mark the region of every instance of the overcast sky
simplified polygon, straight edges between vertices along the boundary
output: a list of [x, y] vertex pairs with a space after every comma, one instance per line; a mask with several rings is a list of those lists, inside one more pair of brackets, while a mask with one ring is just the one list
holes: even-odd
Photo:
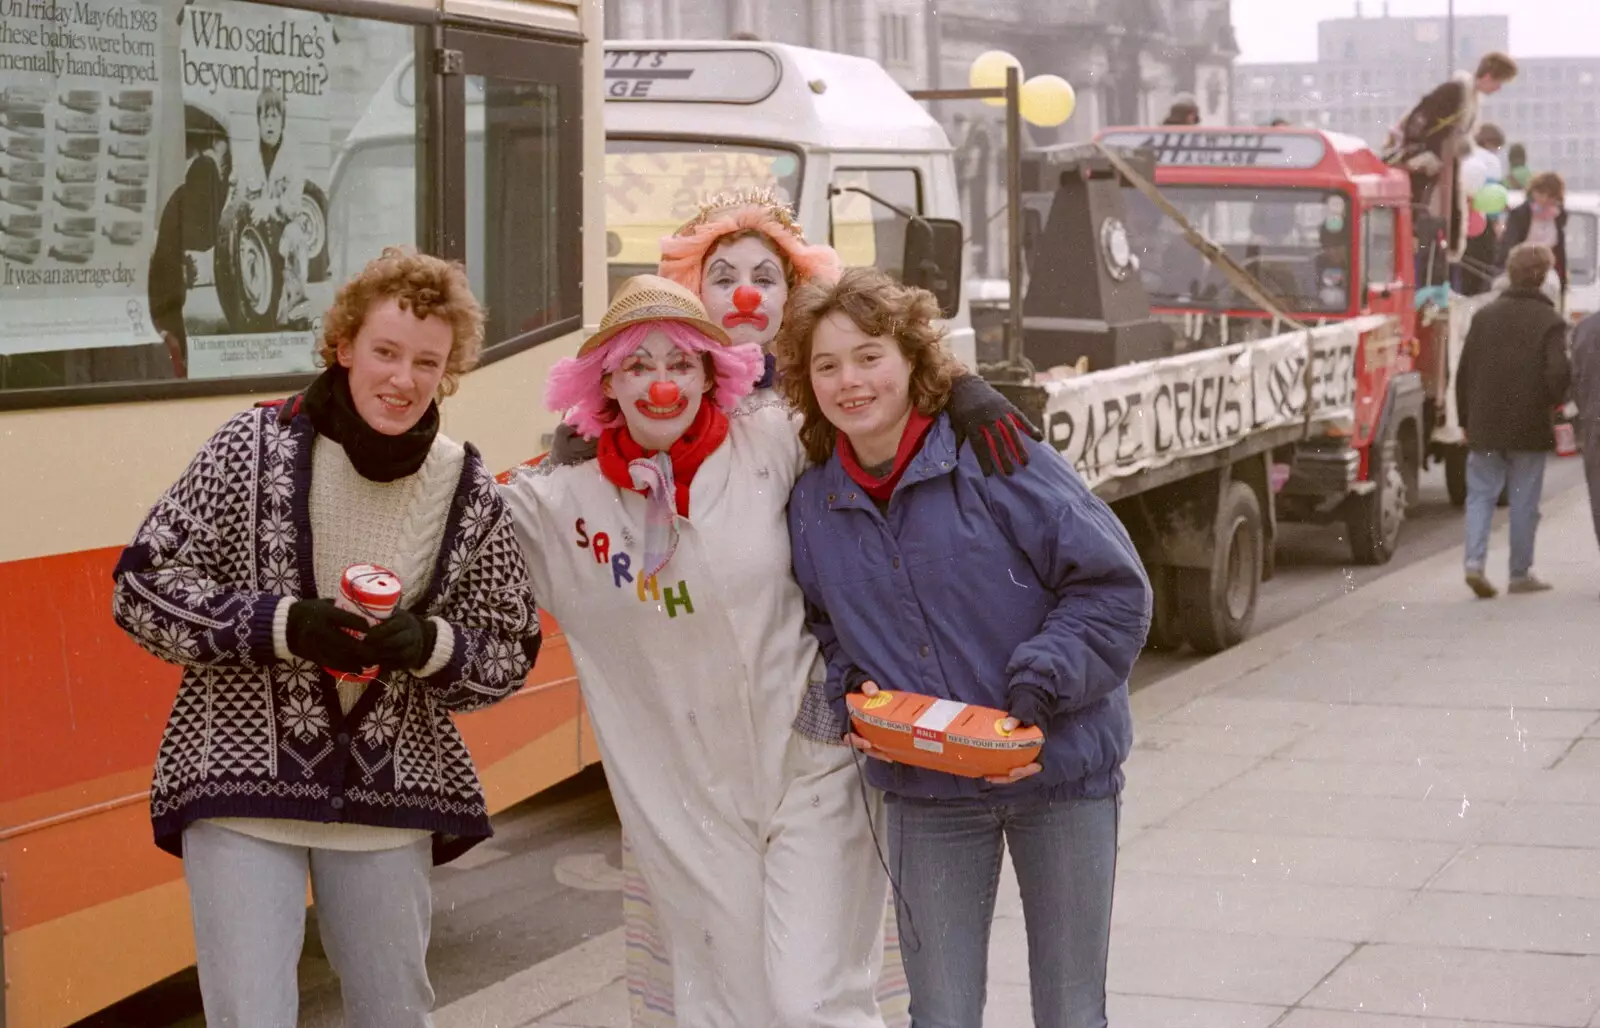
[[[1600, 0], [1455, 0], [1456, 15], [1487, 14], [1510, 14], [1511, 50], [1514, 56], [1561, 56], [1600, 55]], [[1322, 19], [1354, 16], [1356, 0], [1232, 0], [1232, 15], [1242, 53], [1239, 60], [1247, 62], [1312, 60], [1316, 58], [1316, 24]], [[1388, 5], [1393, 16], [1444, 16], [1449, 0], [1392, 0]], [[1363, 0], [1364, 15], [1371, 17], [1381, 16], [1384, 0]]]

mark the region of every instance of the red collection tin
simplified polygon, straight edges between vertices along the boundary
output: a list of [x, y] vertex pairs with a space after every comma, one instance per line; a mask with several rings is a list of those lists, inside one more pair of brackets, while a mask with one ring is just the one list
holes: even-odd
[[[339, 608], [361, 616], [374, 625], [390, 617], [398, 604], [402, 591], [402, 583], [394, 573], [378, 565], [362, 563], [348, 566], [341, 576], [340, 588], [335, 603]], [[380, 668], [374, 665], [357, 674], [327, 669], [337, 681], [371, 682], [377, 675]]]

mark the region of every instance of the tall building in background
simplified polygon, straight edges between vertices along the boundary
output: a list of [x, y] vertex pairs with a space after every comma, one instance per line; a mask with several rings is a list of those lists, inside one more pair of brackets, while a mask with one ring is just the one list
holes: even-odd
[[[1226, 123], [1231, 117], [1234, 60], [1238, 50], [1231, 24], [1230, 0], [606, 0], [605, 22], [608, 39], [681, 38], [726, 39], [741, 35], [865, 56], [879, 63], [906, 88], [965, 88], [970, 62], [984, 50], [1003, 49], [1020, 58], [1026, 75], [1058, 74], [1073, 84], [1078, 96], [1078, 113], [1061, 129], [1027, 129], [1032, 146], [1086, 140], [1105, 125], [1160, 122], [1177, 93], [1190, 92], [1198, 99], [1205, 123]], [[973, 276], [1004, 276], [1004, 112], [973, 102], [940, 102], [932, 108], [955, 144], [965, 220], [973, 233]]]
[[[1274, 119], [1356, 135], [1376, 145], [1425, 93], [1447, 79], [1454, 69], [1473, 70], [1484, 53], [1495, 50], [1511, 53], [1507, 16], [1476, 16], [1455, 18], [1455, 60], [1450, 62], [1447, 19], [1383, 16], [1325, 20], [1318, 25], [1318, 60], [1309, 62], [1237, 64], [1234, 68], [1235, 111], [1241, 124], [1268, 124]], [[1502, 126], [1511, 142], [1523, 142], [1534, 170], [1559, 170], [1573, 189], [1600, 189], [1600, 165], [1596, 164], [1597, 97], [1600, 93], [1600, 57], [1517, 58], [1522, 71], [1517, 81], [1484, 102], [1482, 118]]]

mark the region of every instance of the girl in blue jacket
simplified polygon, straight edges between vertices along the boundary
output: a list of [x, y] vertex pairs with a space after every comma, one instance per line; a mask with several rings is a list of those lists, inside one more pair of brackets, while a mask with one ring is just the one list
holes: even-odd
[[[899, 916], [913, 1023], [920, 1028], [968, 1028], [982, 1023], [989, 934], [1003, 854], [1010, 847], [1027, 923], [1034, 1024], [1054, 1028], [1100, 1028], [1105, 1025], [1105, 982], [1122, 772], [1132, 735], [1127, 680], [1149, 629], [1151, 591], [1135, 549], [1119, 521], [1058, 455], [1032, 440], [1028, 475], [985, 477], [969, 447], [958, 450], [944, 409], [952, 377], [964, 371], [942, 344], [936, 299], [870, 268], [855, 268], [834, 283], [805, 285], [794, 296], [778, 345], [779, 381], [804, 422], [800, 435], [815, 465], [793, 488], [788, 513], [795, 574], [808, 601], [808, 619], [828, 661], [828, 697], [842, 717], [846, 692], [889, 688], [1006, 709], [1014, 725], [1038, 725], [1046, 735], [1041, 759], [1001, 780], [970, 779], [875, 759], [867, 775], [890, 799], [890, 866], [900, 893]], [[852, 733], [851, 744], [874, 757], [870, 744]]]

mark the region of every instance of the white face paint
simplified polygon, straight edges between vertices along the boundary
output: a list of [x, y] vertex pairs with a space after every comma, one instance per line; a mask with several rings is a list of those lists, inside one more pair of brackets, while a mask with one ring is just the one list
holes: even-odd
[[679, 439], [695, 420], [708, 385], [703, 355], [682, 350], [665, 332], [652, 329], [634, 352], [626, 357], [604, 383], [604, 395], [618, 402], [630, 435], [646, 450], [666, 450]]
[[781, 260], [769, 244], [758, 238], [746, 237], [714, 248], [705, 262], [702, 279], [701, 298], [712, 322], [723, 327], [735, 344], [755, 343], [766, 349], [779, 332], [789, 292]]

